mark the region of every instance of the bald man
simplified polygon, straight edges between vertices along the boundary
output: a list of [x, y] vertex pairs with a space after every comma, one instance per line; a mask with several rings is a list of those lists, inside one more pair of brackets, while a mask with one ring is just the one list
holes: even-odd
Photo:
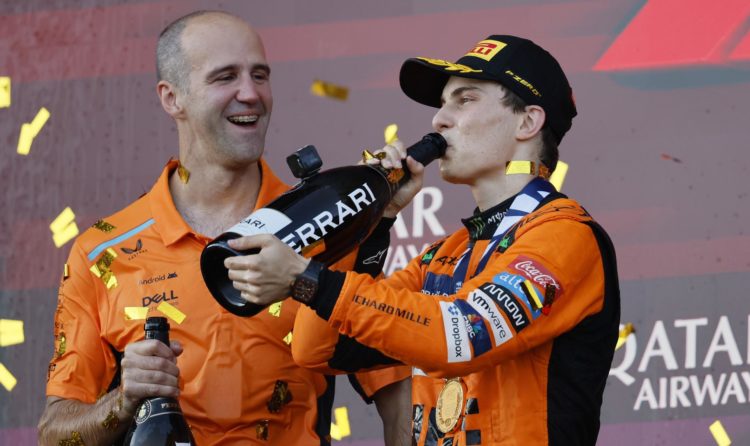
[[[241, 318], [227, 312], [212, 299], [201, 278], [198, 258], [206, 243], [288, 189], [269, 168], [262, 157], [273, 104], [270, 82], [270, 69], [260, 37], [245, 21], [232, 15], [215, 11], [198, 11], [176, 20], [162, 31], [157, 46], [158, 95], [164, 110], [175, 120], [179, 141], [179, 160], [170, 160], [150, 192], [81, 235], [74, 244], [67, 263], [70, 273], [61, 283], [55, 321], [55, 351], [49, 370], [46, 407], [39, 424], [41, 444], [111, 444], [120, 441], [133, 418], [140, 401], [149, 397], [177, 397], [199, 445], [232, 444], [314, 445], [329, 444], [330, 413], [333, 397], [333, 379], [297, 366], [292, 359], [288, 340], [299, 304], [292, 300], [284, 301], [279, 312], [264, 311], [252, 318]], [[358, 377], [365, 397], [388, 402], [377, 407], [384, 415], [387, 442], [393, 444], [408, 436], [410, 401], [403, 398], [408, 369], [388, 369]], [[161, 315], [155, 308], [165, 300], [187, 316], [182, 323], [171, 321], [171, 346], [143, 338], [143, 323], [125, 319], [125, 307], [149, 307], [149, 315]], [[117, 284], [93, 275], [90, 268], [106, 263]], [[383, 241], [362, 244], [359, 258], [383, 249]], [[338, 263], [340, 269], [357, 269], [357, 252]]]

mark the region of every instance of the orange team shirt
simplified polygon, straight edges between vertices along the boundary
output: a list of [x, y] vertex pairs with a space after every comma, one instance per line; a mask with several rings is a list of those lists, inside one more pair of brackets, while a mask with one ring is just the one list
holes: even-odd
[[[127, 344], [143, 339], [143, 321], [125, 319], [125, 307], [149, 307], [149, 316], [163, 314], [155, 308], [165, 301], [187, 316], [181, 324], [170, 319], [170, 338], [182, 342], [184, 351], [177, 361], [181, 375], [180, 403], [199, 445], [233, 444], [320, 445], [319, 431], [327, 443], [329, 412], [318, 420], [318, 405], [329, 411], [333, 393], [325, 376], [294, 365], [289, 346], [284, 340], [292, 330], [299, 303], [290, 299], [283, 301], [278, 316], [266, 310], [251, 318], [238, 317], [226, 311], [212, 298], [203, 281], [199, 265], [200, 253], [210, 239], [194, 232], [182, 218], [172, 201], [167, 180], [179, 163], [171, 159], [150, 192], [104, 221], [115, 227], [108, 232], [92, 227], [77, 239], [71, 249], [68, 262], [69, 276], [61, 282], [55, 320], [55, 352], [49, 367], [47, 395], [91, 403], [116, 386], [119, 380], [119, 360]], [[262, 182], [256, 204], [260, 208], [288, 189], [261, 159]], [[366, 390], [372, 392], [405, 377], [405, 373], [382, 372], [358, 376]], [[117, 285], [109, 287], [90, 270], [107, 251], [117, 255], [110, 267]], [[268, 408], [277, 380], [286, 381], [292, 399], [273, 414]], [[355, 256], [351, 254], [336, 265], [343, 269], [353, 268]], [[255, 429], [268, 422], [267, 440]]]

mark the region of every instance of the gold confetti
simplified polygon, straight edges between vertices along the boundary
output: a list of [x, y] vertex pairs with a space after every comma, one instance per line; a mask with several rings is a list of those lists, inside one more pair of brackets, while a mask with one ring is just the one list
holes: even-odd
[[65, 279], [69, 278], [70, 274], [69, 273], [69, 265], [66, 263], [64, 264], [63, 279]]
[[34, 118], [31, 123], [26, 123], [22, 125], [17, 148], [17, 153], [24, 155], [28, 155], [33, 141], [37, 136], [50, 117], [50, 113], [46, 108], [42, 107]]
[[30, 125], [28, 124], [22, 124], [19, 136], [19, 139], [17, 147], [17, 153], [21, 155], [28, 155], [34, 138], [33, 137]]
[[269, 306], [269, 313], [274, 316], [276, 317], [280, 317], [282, 304], [284, 302], [277, 302]]
[[157, 305], [157, 310], [161, 312], [173, 320], [178, 324], [180, 324], [186, 319], [186, 315], [174, 306], [166, 302], [162, 302], [158, 307]]
[[535, 310], [540, 310], [543, 306], [543, 304], [536, 289], [530, 280], [526, 279], [522, 284], [522, 288], [525, 293], [530, 299], [533, 306]]
[[105, 221], [100, 219], [91, 226], [103, 232], [108, 233], [112, 231], [116, 227]]
[[102, 277], [105, 272], [110, 270], [110, 268], [114, 260], [118, 256], [116, 252], [111, 248], [107, 248], [97, 262], [90, 268], [93, 273], [98, 277]]
[[256, 438], [260, 440], [268, 440], [269, 428], [269, 420], [261, 420], [256, 426]]
[[505, 171], [506, 175], [525, 174], [537, 175], [543, 178], [549, 178], [550, 174], [549, 169], [544, 164], [526, 160], [511, 160], [506, 163], [506, 169]]
[[73, 431], [70, 439], [63, 439], [58, 442], [58, 446], [85, 446], [81, 436], [79, 432]]
[[24, 336], [24, 328], [22, 320], [0, 319], [0, 347], [4, 347], [23, 343], [25, 339]]
[[67, 341], [66, 336], [64, 332], [61, 332], [58, 336], [58, 347], [56, 353], [57, 358], [61, 357], [66, 351], [66, 347]]
[[366, 148], [362, 153], [362, 162], [366, 162], [371, 159], [384, 159], [386, 156], [385, 152], [379, 152], [374, 154], [368, 150]]
[[346, 87], [315, 79], [310, 88], [310, 92], [315, 95], [323, 97], [327, 97], [343, 101], [347, 100], [349, 92], [349, 89]]
[[55, 246], [59, 248], [76, 236], [80, 232], [75, 222], [75, 215], [70, 207], [66, 207], [55, 219], [49, 226], [52, 233]]
[[125, 307], [124, 310], [125, 316], [125, 320], [145, 320], [149, 311], [149, 307]]
[[56, 218], [49, 226], [52, 233], [61, 232], [75, 219], [75, 215], [70, 207], [66, 207]]
[[522, 174], [527, 175], [538, 175], [545, 178], [549, 177], [549, 169], [544, 165], [540, 163], [536, 163], [532, 161], [512, 160], [505, 163], [505, 175], [512, 175]]
[[45, 108], [41, 107], [37, 114], [30, 124], [32, 134], [34, 138], [39, 134], [41, 130], [48, 120], [50, 116], [50, 112]]
[[391, 144], [397, 140], [398, 140], [398, 134], [397, 136], [398, 128], [397, 124], [390, 124], [384, 129], [384, 134], [385, 144]]
[[555, 170], [549, 178], [549, 182], [554, 186], [557, 191], [561, 191], [566, 175], [568, 171], [568, 164], [562, 161], [558, 160], [557, 166]]
[[615, 349], [615, 351], [619, 349], [624, 345], [627, 340], [627, 338], [630, 334], [635, 333], [634, 327], [632, 323], [628, 323], [619, 331], [618, 340]]
[[271, 397], [267, 404], [268, 412], [275, 413], [280, 412], [281, 408], [292, 401], [293, 396], [288, 387], [288, 383], [282, 380], [277, 380]]
[[190, 175], [190, 171], [183, 166], [182, 164], [178, 164], [177, 170], [179, 178], [183, 184], [187, 184], [189, 180]]
[[114, 260], [117, 256], [117, 253], [111, 248], [107, 248], [97, 262], [91, 266], [90, 271], [95, 275], [100, 278], [108, 290], [118, 285], [117, 280], [110, 268]]
[[731, 444], [731, 440], [729, 437], [722, 424], [718, 419], [715, 422], [711, 424], [709, 428], [718, 446], [728, 446]]
[[2, 384], [8, 392], [12, 391], [17, 383], [17, 379], [13, 375], [1, 362], [0, 365], [0, 384]]
[[348, 411], [346, 407], [339, 407], [334, 410], [334, 420], [331, 424], [330, 434], [332, 438], [338, 441], [352, 434], [348, 418]]
[[108, 290], [118, 286], [118, 283], [116, 278], [112, 272], [108, 271], [102, 276], [102, 280]]
[[0, 108], [9, 108], [11, 105], [11, 77], [2, 76], [0, 79]]
[[53, 362], [48, 365], [47, 381], [49, 381], [50, 377], [52, 373], [56, 368], [56, 363]]
[[119, 419], [115, 413], [114, 410], [110, 410], [106, 417], [101, 424], [105, 429], [112, 431], [116, 430], [119, 425]]
[[293, 337], [293, 335], [291, 331], [283, 338], [283, 341], [288, 345], [290, 345], [292, 341]]
[[506, 162], [506, 175], [519, 174], [531, 174], [534, 168], [534, 163], [530, 161], [522, 161], [515, 160]]

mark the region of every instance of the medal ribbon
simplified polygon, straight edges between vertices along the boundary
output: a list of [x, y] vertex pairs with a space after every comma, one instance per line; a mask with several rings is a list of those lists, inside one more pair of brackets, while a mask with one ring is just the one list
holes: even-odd
[[[482, 272], [497, 246], [511, 227], [537, 208], [542, 200], [555, 190], [553, 185], [544, 179], [537, 177], [526, 185], [513, 201], [504, 215], [486, 248], [478, 265], [472, 276], [473, 277]], [[469, 247], [465, 250], [454, 269], [451, 291], [455, 294], [462, 286], [467, 274], [468, 265], [475, 241], [470, 240]]]

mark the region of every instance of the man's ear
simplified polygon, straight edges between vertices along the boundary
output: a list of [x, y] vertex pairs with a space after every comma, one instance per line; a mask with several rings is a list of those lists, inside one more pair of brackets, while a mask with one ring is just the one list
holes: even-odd
[[173, 84], [164, 80], [158, 82], [156, 88], [161, 104], [164, 110], [171, 116], [176, 119], [182, 117], [184, 114], [184, 110], [181, 103], [179, 92]]
[[542, 129], [546, 120], [546, 115], [544, 110], [538, 105], [528, 105], [522, 114], [522, 118], [516, 132], [516, 139], [524, 141], [529, 140], [541, 132]]

